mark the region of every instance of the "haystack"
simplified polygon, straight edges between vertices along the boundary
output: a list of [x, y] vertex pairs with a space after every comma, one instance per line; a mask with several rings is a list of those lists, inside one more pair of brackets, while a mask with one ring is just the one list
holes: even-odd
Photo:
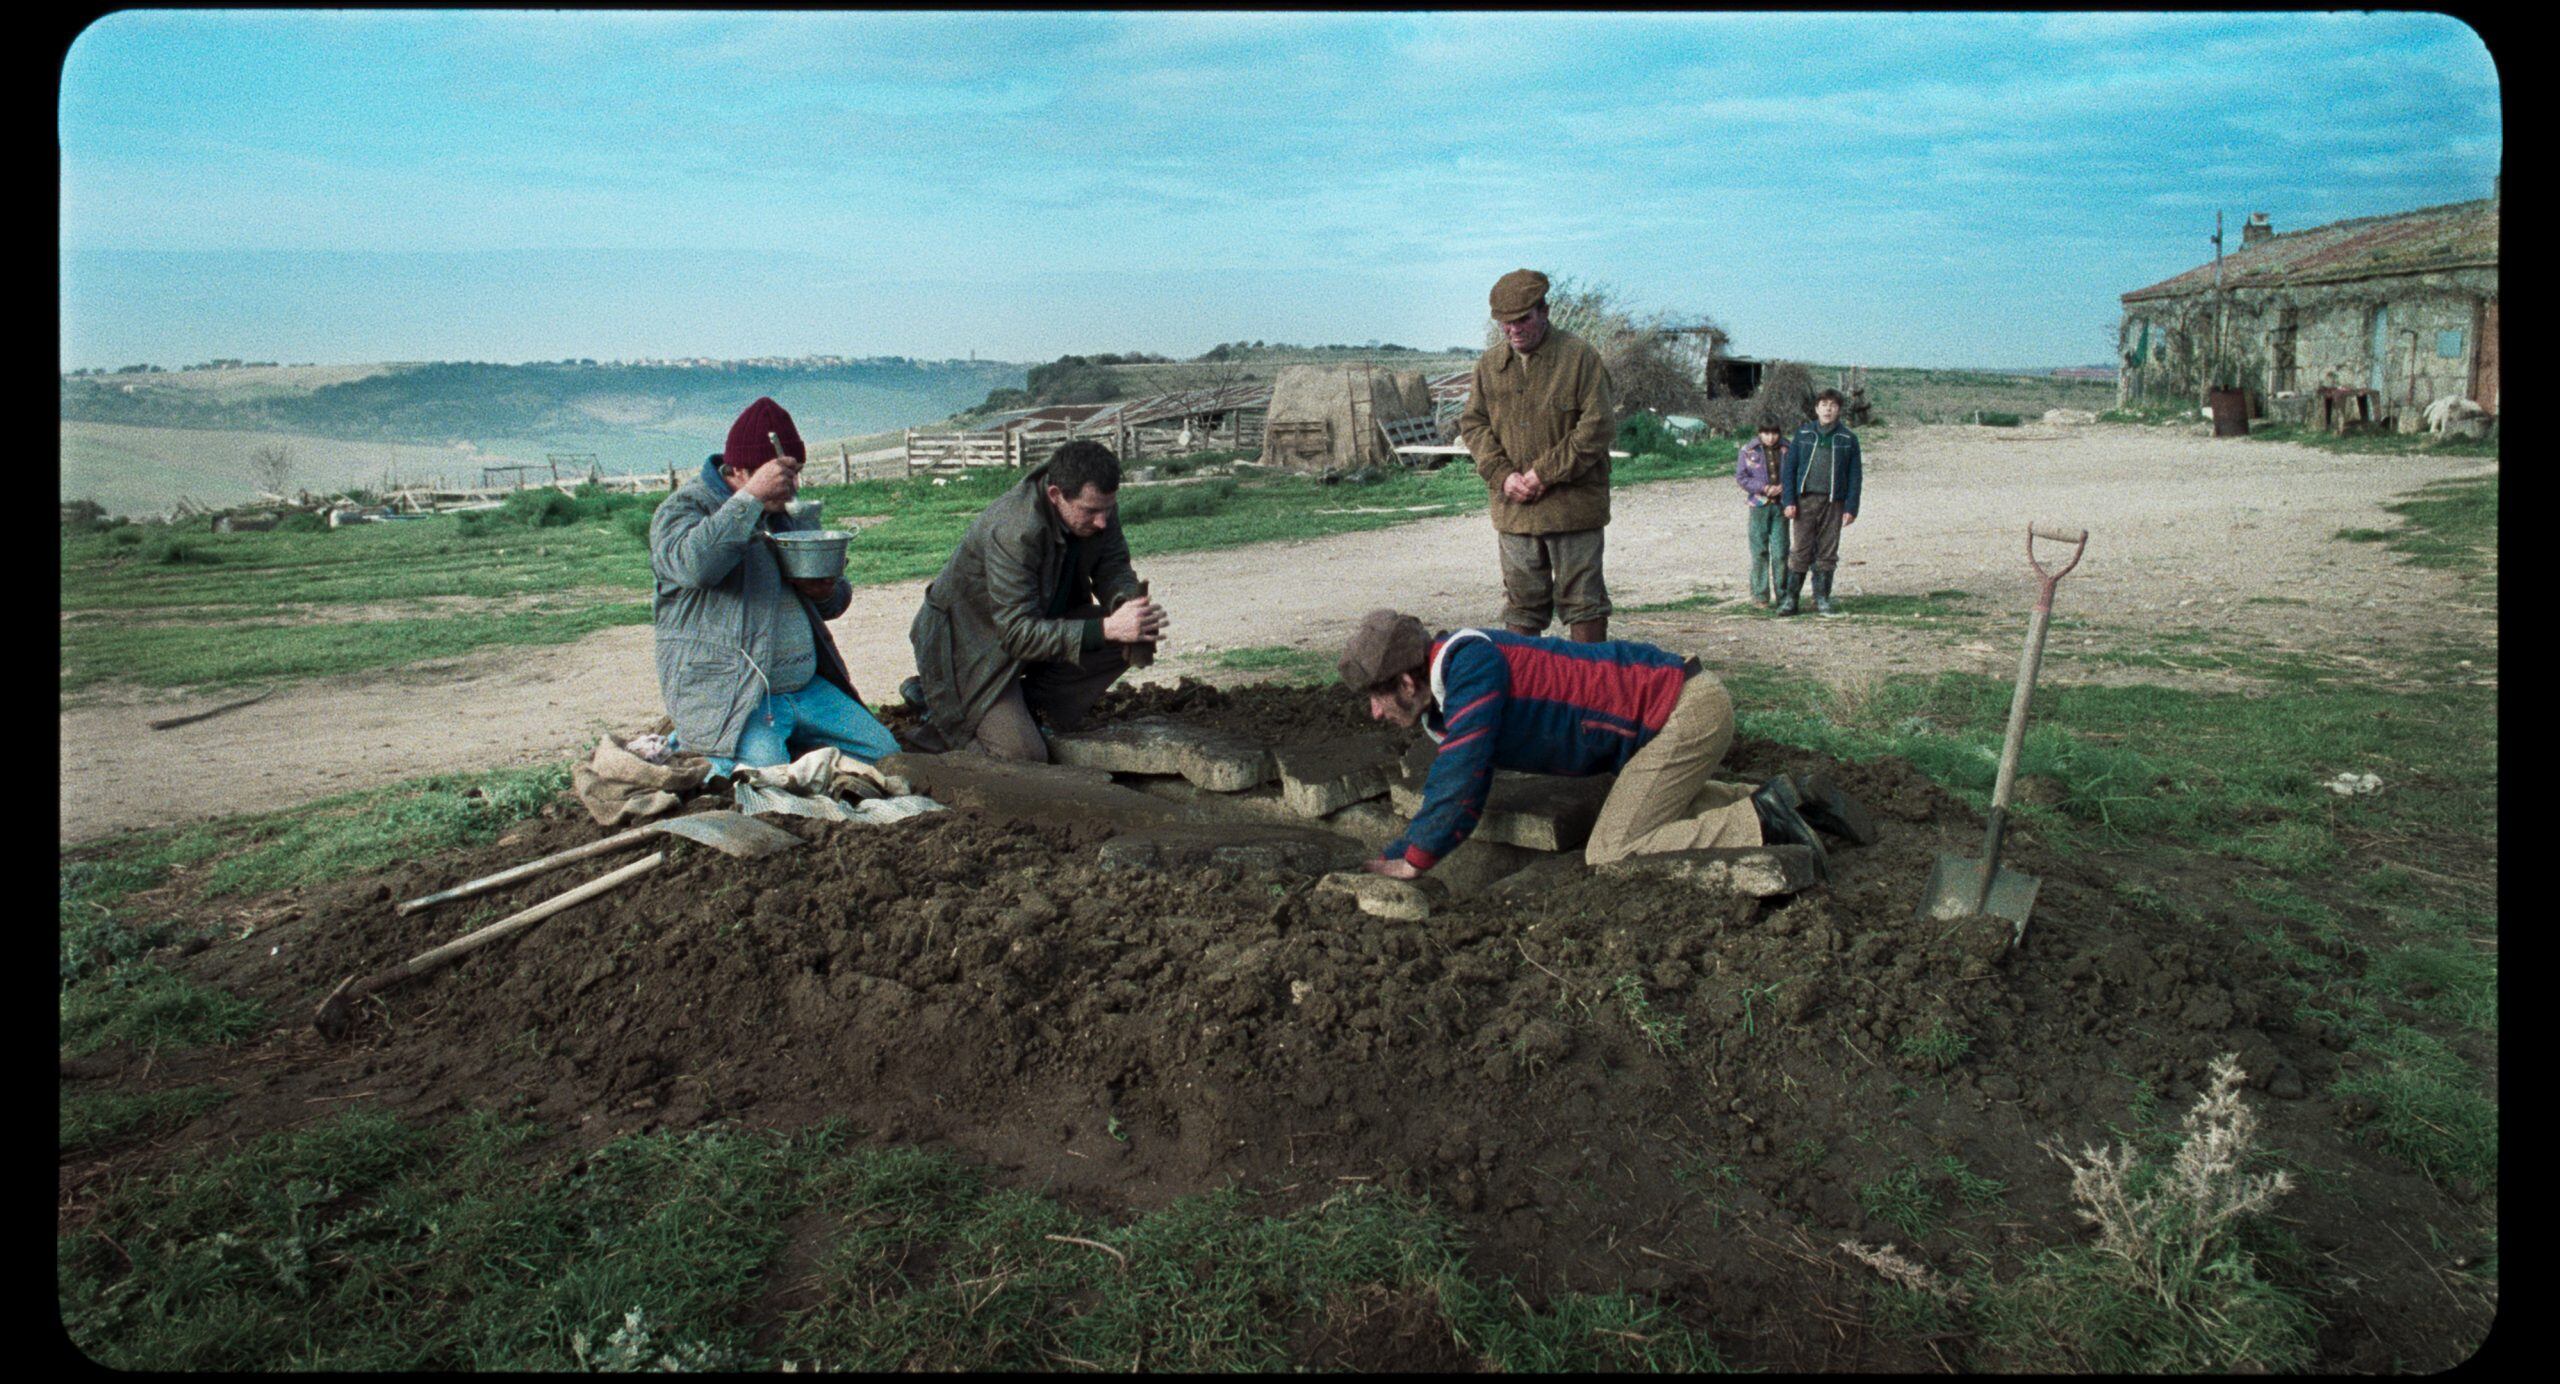
[[1283, 366], [1275, 376], [1262, 458], [1263, 463], [1303, 470], [1326, 471], [1391, 464], [1394, 459], [1379, 424], [1393, 420], [1430, 417], [1432, 408], [1425, 377], [1419, 372], [1308, 365]]
[[1814, 420], [1814, 386], [1809, 371], [1802, 364], [1782, 361], [1769, 366], [1763, 374], [1758, 391], [1751, 397], [1749, 411], [1754, 425], [1775, 424], [1783, 434], [1790, 434], [1800, 425]]

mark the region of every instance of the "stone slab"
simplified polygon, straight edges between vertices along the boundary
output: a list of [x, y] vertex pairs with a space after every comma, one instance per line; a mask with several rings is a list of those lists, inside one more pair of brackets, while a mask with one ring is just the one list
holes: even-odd
[[1380, 850], [1403, 831], [1409, 819], [1386, 803], [1372, 800], [1354, 803], [1327, 816], [1322, 822], [1326, 827], [1360, 841], [1372, 851]]
[[1685, 881], [1706, 890], [1747, 897], [1766, 898], [1798, 893], [1822, 883], [1822, 874], [1811, 849], [1800, 844], [1743, 848], [1715, 848], [1632, 856], [1598, 867], [1604, 874], [1647, 875]]
[[1326, 823], [1311, 821], [1288, 806], [1278, 786], [1268, 785], [1231, 793], [1209, 791], [1178, 776], [1130, 776], [1122, 779], [1126, 786], [1147, 795], [1179, 806], [1184, 820], [1203, 824], [1274, 825], [1326, 828]]
[[1272, 773], [1270, 752], [1257, 741], [1219, 729], [1155, 717], [1051, 736], [1051, 750], [1061, 764], [1134, 774], [1178, 774], [1198, 786], [1218, 792], [1238, 792], [1269, 781]]
[[[1558, 857], [1512, 845], [1484, 839], [1480, 831], [1434, 865], [1423, 879], [1442, 882], [1453, 897], [1472, 897], [1535, 862]], [[1321, 821], [1325, 827], [1361, 842], [1373, 854], [1404, 832], [1409, 819], [1383, 802], [1365, 801], [1339, 810]]]
[[1274, 766], [1284, 797], [1293, 810], [1307, 817], [1323, 817], [1348, 805], [1386, 795], [1390, 776], [1399, 770], [1395, 737], [1381, 734], [1356, 734], [1333, 740], [1288, 746], [1274, 751]]
[[1421, 922], [1430, 916], [1431, 904], [1428, 894], [1414, 883], [1381, 876], [1363, 870], [1328, 875], [1318, 885], [1318, 893], [1349, 896], [1363, 912], [1394, 921]]
[[[1571, 777], [1496, 771], [1483, 816], [1472, 838], [1549, 852], [1581, 849], [1587, 843], [1601, 806], [1614, 782], [1614, 775]], [[1390, 798], [1395, 809], [1409, 817], [1420, 810], [1423, 796], [1421, 780], [1409, 778], [1391, 786]]]

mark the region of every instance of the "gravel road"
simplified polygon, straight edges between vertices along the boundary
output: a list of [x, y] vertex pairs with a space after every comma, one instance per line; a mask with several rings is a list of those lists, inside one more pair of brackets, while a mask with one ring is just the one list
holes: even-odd
[[[2032, 598], [2019, 544], [2028, 521], [2091, 529], [2089, 557], [2065, 585], [2060, 609], [2116, 636], [2243, 632], [2295, 647], [2358, 650], [2422, 637], [2454, 619], [2494, 632], [2495, 612], [2452, 605], [2453, 578], [2400, 563], [2377, 544], [2333, 541], [2340, 528], [2393, 526], [2382, 505], [2433, 479], [2495, 473], [2495, 460], [2337, 455], [2292, 445], [2220, 440], [2162, 429], [2098, 425], [2011, 430], [1918, 426], [1896, 427], [1871, 449], [1862, 516], [1846, 533], [1837, 593], [1852, 612], [1863, 595], [1963, 589], [1994, 610]], [[498, 649], [387, 673], [299, 683], [251, 707], [166, 732], [146, 731], [146, 721], [216, 706], [238, 694], [175, 698], [129, 693], [61, 713], [61, 843], [127, 830], [278, 807], [420, 775], [556, 760], [591, 747], [600, 729], [638, 725], [659, 713], [647, 627], [623, 627], [563, 647]], [[1172, 638], [1147, 681], [1205, 672], [1219, 650], [1274, 644], [1328, 650], [1362, 610], [1392, 603], [1439, 627], [1498, 620], [1499, 596], [1490, 529], [1480, 512], [1391, 530], [1156, 559], [1141, 567], [1173, 617]], [[1622, 615], [1612, 633], [1686, 646], [1714, 662], [1842, 669], [1959, 667], [2008, 675], [2016, 649], [1963, 643], [1881, 620], [1771, 620], [1738, 605], [1704, 611]], [[1622, 609], [1741, 589], [1744, 561], [1740, 496], [1727, 480], [1649, 485], [1619, 494], [1607, 559], [1612, 596]], [[905, 635], [922, 582], [862, 589], [833, 629], [865, 697], [885, 701], [912, 667]]]

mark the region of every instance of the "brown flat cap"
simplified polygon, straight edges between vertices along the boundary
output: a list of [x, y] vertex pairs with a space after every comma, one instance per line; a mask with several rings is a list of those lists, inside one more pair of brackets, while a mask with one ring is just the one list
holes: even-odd
[[1345, 685], [1364, 690], [1399, 674], [1422, 668], [1428, 662], [1430, 642], [1429, 634], [1417, 617], [1384, 608], [1367, 613], [1351, 636], [1337, 668]]
[[1494, 284], [1490, 297], [1492, 316], [1499, 321], [1515, 321], [1528, 315], [1545, 296], [1549, 287], [1549, 277], [1536, 271], [1524, 268], [1505, 274]]

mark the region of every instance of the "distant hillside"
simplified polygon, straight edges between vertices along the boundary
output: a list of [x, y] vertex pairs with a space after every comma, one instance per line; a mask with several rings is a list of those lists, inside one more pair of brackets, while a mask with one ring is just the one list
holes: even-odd
[[713, 447], [737, 412], [758, 395], [775, 396], [791, 410], [805, 437], [857, 434], [939, 420], [981, 399], [991, 389], [1021, 383], [1024, 367], [1004, 362], [930, 362], [887, 358], [814, 364], [726, 363], [654, 365], [430, 363], [381, 366], [361, 374], [341, 366], [327, 382], [296, 389], [297, 370], [268, 368], [73, 376], [61, 379], [61, 419], [139, 427], [294, 433], [334, 439], [425, 444], [564, 446], [614, 434], [658, 434], [698, 452], [705, 437]]

